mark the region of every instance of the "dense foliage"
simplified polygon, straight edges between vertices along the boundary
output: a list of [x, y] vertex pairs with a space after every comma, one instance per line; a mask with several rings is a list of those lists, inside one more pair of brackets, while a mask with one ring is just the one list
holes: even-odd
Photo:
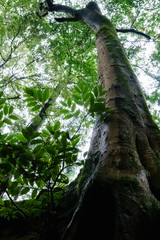
[[[80, 23], [57, 23], [52, 14], [41, 20], [36, 14], [39, 1], [31, 0], [27, 1], [23, 0], [11, 1], [1, 0], [0, 7], [0, 28], [1, 32], [0, 41], [0, 132], [0, 216], [9, 219], [21, 215], [25, 217], [30, 214], [29, 210], [32, 203], [32, 214], [39, 215], [48, 208], [53, 212], [67, 185], [76, 166], [83, 166], [87, 153], [81, 152], [90, 136], [90, 129], [94, 123], [95, 116], [99, 115], [103, 122], [104, 113], [111, 114], [113, 109], [106, 109], [104, 96], [106, 93], [97, 82], [97, 59], [95, 45], [95, 35], [88, 27]], [[160, 36], [158, 12], [160, 5], [159, 1], [147, 0], [140, 1], [132, 0], [128, 1], [114, 0], [102, 1], [98, 0], [103, 12], [111, 19], [118, 29], [133, 28], [150, 35], [151, 41], [147, 40], [141, 36], [131, 33], [118, 35], [122, 42], [144, 89], [147, 100], [157, 122], [159, 121], [159, 85], [160, 78], [158, 65], [160, 46]], [[79, 8], [85, 6], [86, 2], [81, 0], [81, 6], [76, 5], [70, 1], [65, 1], [66, 5]], [[29, 199], [28, 204], [21, 199]]]

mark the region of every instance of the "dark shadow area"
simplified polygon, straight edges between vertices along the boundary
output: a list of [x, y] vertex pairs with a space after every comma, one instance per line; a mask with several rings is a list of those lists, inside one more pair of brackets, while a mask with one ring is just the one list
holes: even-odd
[[107, 186], [103, 187], [100, 187], [99, 184], [94, 184], [87, 192], [85, 196], [83, 202], [85, 203], [82, 206], [80, 219], [79, 219], [77, 232], [75, 238], [75, 240], [80, 240], [97, 239], [101, 240], [102, 239], [114, 239], [115, 234], [116, 230], [115, 228], [116, 224], [115, 201], [112, 190]]

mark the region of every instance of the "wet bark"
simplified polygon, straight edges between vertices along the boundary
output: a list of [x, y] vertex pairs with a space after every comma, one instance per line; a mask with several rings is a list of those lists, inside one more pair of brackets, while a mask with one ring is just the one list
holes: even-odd
[[[59, 227], [62, 240], [98, 239], [123, 240], [152, 239], [156, 238], [158, 231], [158, 223], [160, 220], [160, 207], [159, 203], [160, 195], [160, 131], [152, 119], [136, 77], [129, 63], [124, 50], [119, 41], [115, 28], [107, 18], [101, 15], [100, 11], [95, 8], [95, 4], [91, 3], [84, 9], [75, 12], [75, 16], [80, 19], [94, 29], [96, 33], [96, 44], [98, 56], [98, 62], [99, 82], [107, 90], [106, 101], [106, 106], [115, 110], [115, 112], [105, 117], [103, 123], [99, 122], [98, 116], [93, 132], [88, 159], [83, 169], [66, 196], [65, 204], [67, 209], [71, 209], [65, 216], [62, 214], [63, 223]], [[99, 150], [96, 160], [90, 156]]]

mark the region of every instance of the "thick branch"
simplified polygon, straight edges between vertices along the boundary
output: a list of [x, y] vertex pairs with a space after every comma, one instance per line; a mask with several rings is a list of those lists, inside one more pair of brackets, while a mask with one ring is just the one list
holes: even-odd
[[117, 32], [128, 33], [128, 32], [135, 33], [137, 34], [145, 37], [149, 40], [152, 38], [150, 36], [146, 34], [141, 32], [134, 29], [117, 29], [116, 28]]
[[39, 6], [39, 12], [38, 10], [37, 14], [40, 18], [47, 15], [49, 11], [50, 12], [62, 12], [67, 14], [71, 14], [74, 18], [77, 14], [77, 10], [70, 8], [70, 7], [58, 4], [53, 4], [50, 0], [46, 0], [44, 3], [40, 3]]
[[56, 18], [54, 19], [58, 22], [77, 22], [79, 19], [79, 17], [75, 17], [73, 18]]
[[17, 205], [15, 201], [13, 201], [13, 200], [9, 194], [7, 190], [6, 193], [8, 197], [12, 203], [16, 208], [18, 210], [23, 214], [26, 219], [28, 218], [28, 217], [24, 211]]
[[35, 131], [37, 131], [43, 122], [46, 118], [47, 116], [46, 112], [48, 108], [52, 105], [53, 102], [55, 102], [57, 97], [58, 97], [59, 93], [59, 87], [61, 86], [57, 85], [54, 90], [57, 92], [57, 93], [54, 98], [49, 98], [47, 102], [45, 103], [43, 107], [40, 111], [38, 115], [39, 116], [34, 117], [28, 127], [30, 127]]
[[51, 103], [52, 99], [51, 97], [44, 105], [40, 112], [39, 111], [38, 117], [40, 118], [37, 118], [37, 116], [33, 119], [31, 124], [28, 126], [30, 127], [35, 131], [39, 130], [38, 129], [41, 125], [43, 121], [46, 117], [47, 115], [46, 116], [46, 111], [49, 107], [51, 105], [50, 101]]
[[[67, 6], [62, 5], [58, 4], [53, 4], [51, 0], [47, 0], [43, 3], [40, 3], [40, 8], [37, 14], [40, 17], [44, 16], [48, 14], [48, 12], [62, 12], [67, 14], [71, 14], [73, 17], [59, 18], [55, 18], [56, 21], [61, 22], [73, 22], [80, 21], [84, 22], [95, 30], [98, 31], [100, 28], [102, 23], [103, 24], [107, 21], [107, 17], [105, 20], [104, 16], [102, 16], [99, 6], [94, 2], [89, 2], [84, 9], [76, 10]], [[135, 33], [139, 35], [143, 36], [150, 40], [152, 38], [146, 34], [131, 28], [132, 29], [117, 29], [116, 28], [117, 32], [121, 32], [125, 33], [130, 32]]]

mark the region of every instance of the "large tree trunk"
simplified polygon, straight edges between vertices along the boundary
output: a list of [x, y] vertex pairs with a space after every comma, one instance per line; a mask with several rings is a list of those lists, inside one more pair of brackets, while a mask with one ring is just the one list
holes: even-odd
[[160, 131], [152, 119], [147, 107], [142, 93], [135, 75], [132, 70], [124, 51], [118, 39], [114, 26], [106, 19], [105, 24], [101, 25], [97, 31], [97, 39], [96, 43], [99, 62], [99, 81], [107, 91], [106, 100], [106, 106], [114, 109], [115, 113], [108, 115], [102, 123], [97, 120], [93, 133], [90, 149], [90, 156], [98, 150], [100, 153], [96, 160], [91, 158], [87, 162], [85, 167], [77, 180], [77, 186], [79, 193], [79, 200], [75, 210], [71, 218], [63, 237], [64, 240], [97, 239], [135, 240], [140, 239], [153, 239], [157, 236], [160, 217], [160, 211], [158, 199], [160, 199]]
[[[96, 42], [99, 62], [98, 66], [99, 76], [99, 81], [107, 91], [106, 100], [106, 106], [115, 110], [115, 112], [105, 117], [104, 122], [99, 122], [98, 116], [93, 132], [88, 159], [83, 169], [75, 182], [74, 186], [68, 193], [69, 200], [66, 200], [66, 208], [72, 208], [61, 226], [62, 238], [64, 240], [100, 239], [121, 240], [155, 239], [159, 230], [158, 226], [160, 222], [160, 207], [159, 203], [160, 195], [160, 131], [152, 119], [135, 75], [128, 61], [123, 48], [120, 43], [117, 36], [116, 30], [110, 21], [105, 17], [100, 14], [100, 10], [95, 3], [90, 2], [85, 9], [69, 12], [75, 16], [75, 20], [80, 19], [94, 29], [97, 37]], [[58, 9], [67, 12], [69, 8], [61, 7], [58, 5], [50, 5], [50, 11]], [[92, 156], [99, 150], [99, 154], [95, 157]]]

